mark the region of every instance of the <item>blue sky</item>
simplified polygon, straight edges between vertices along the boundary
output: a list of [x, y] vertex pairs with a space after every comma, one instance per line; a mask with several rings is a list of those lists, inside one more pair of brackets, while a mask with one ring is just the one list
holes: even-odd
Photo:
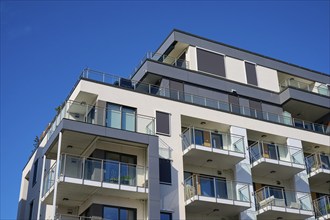
[[81, 1], [1, 1], [1, 152], [1, 202], [0, 219], [16, 219], [21, 172], [33, 148], [34, 137], [40, 134], [55, 115], [55, 108], [64, 100], [78, 78], [80, 72], [83, 68], [88, 67], [117, 75], [128, 76], [146, 52], [155, 50], [174, 27], [179, 29], [245, 49], [329, 74], [329, 26], [329, 1], [313, 1], [167, 1], [156, 2], [148, 1]]

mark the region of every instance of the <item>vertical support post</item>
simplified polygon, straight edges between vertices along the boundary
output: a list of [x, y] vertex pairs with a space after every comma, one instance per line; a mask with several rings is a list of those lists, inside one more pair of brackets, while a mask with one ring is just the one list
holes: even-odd
[[53, 207], [52, 214], [54, 220], [56, 217], [56, 202], [57, 198], [58, 182], [59, 173], [60, 165], [60, 156], [61, 152], [62, 132], [59, 132], [58, 146], [57, 153], [56, 167], [55, 174], [54, 190], [53, 199]]
[[44, 154], [43, 159], [42, 167], [41, 180], [39, 194], [38, 208], [37, 215], [37, 220], [40, 220], [41, 203], [42, 196], [43, 192], [44, 184], [45, 163], [46, 157]]

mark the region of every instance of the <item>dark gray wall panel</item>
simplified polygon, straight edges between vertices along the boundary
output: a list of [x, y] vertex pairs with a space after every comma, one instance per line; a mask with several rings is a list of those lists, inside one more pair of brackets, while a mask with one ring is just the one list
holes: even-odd
[[197, 48], [197, 56], [198, 70], [214, 74], [219, 76], [226, 77], [225, 70], [224, 56], [214, 53], [203, 50]]
[[267, 67], [284, 72], [297, 76], [304, 78], [321, 82], [325, 84], [330, 83], [330, 76], [324, 74], [320, 74], [311, 70], [306, 69], [295, 65], [291, 65], [285, 62], [284, 62], [260, 55], [227, 45], [216, 42], [213, 42], [209, 40], [203, 39], [199, 37], [177, 31], [174, 31], [174, 40], [192, 45], [201, 47], [210, 50], [217, 52], [236, 58], [249, 61], [257, 64], [263, 66]]

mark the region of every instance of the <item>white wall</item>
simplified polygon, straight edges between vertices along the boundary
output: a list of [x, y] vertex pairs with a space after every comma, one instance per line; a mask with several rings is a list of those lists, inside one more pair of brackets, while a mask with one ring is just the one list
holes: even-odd
[[258, 87], [276, 92], [278, 92], [280, 91], [278, 78], [277, 71], [272, 69], [257, 65], [256, 67], [257, 79], [258, 83]]
[[186, 52], [186, 59], [189, 63], [189, 69], [197, 71], [198, 70], [197, 63], [197, 56], [196, 47], [192, 46], [188, 46], [188, 48]]
[[245, 66], [244, 61], [236, 59], [231, 57], [225, 56], [225, 60], [226, 78], [228, 79], [246, 84], [247, 82], [245, 71]]

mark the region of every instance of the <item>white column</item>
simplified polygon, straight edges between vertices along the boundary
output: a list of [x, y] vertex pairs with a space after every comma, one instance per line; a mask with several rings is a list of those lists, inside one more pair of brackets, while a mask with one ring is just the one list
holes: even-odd
[[248, 145], [247, 132], [245, 128], [244, 128], [232, 126], [230, 128], [230, 133], [233, 134], [239, 135], [244, 137], [244, 141], [245, 159], [236, 164], [234, 172], [235, 178], [236, 181], [240, 182], [249, 183], [250, 185], [249, 189], [250, 189], [251, 208], [247, 210], [240, 213], [240, 219], [243, 220], [252, 220], [256, 219], [256, 213], [254, 201], [253, 186], [252, 176], [250, 162], [249, 154], [248, 149]]
[[37, 215], [37, 220], [40, 220], [40, 215], [41, 205], [41, 201], [43, 192], [44, 184], [44, 177], [45, 165], [46, 157], [44, 154], [43, 159], [42, 167], [41, 180], [39, 194], [38, 208]]
[[53, 213], [52, 215], [54, 220], [56, 216], [56, 202], [57, 196], [58, 180], [60, 165], [61, 146], [62, 138], [62, 132], [60, 132], [59, 135], [58, 143], [57, 156], [56, 162], [55, 179], [54, 186], [53, 203]]

